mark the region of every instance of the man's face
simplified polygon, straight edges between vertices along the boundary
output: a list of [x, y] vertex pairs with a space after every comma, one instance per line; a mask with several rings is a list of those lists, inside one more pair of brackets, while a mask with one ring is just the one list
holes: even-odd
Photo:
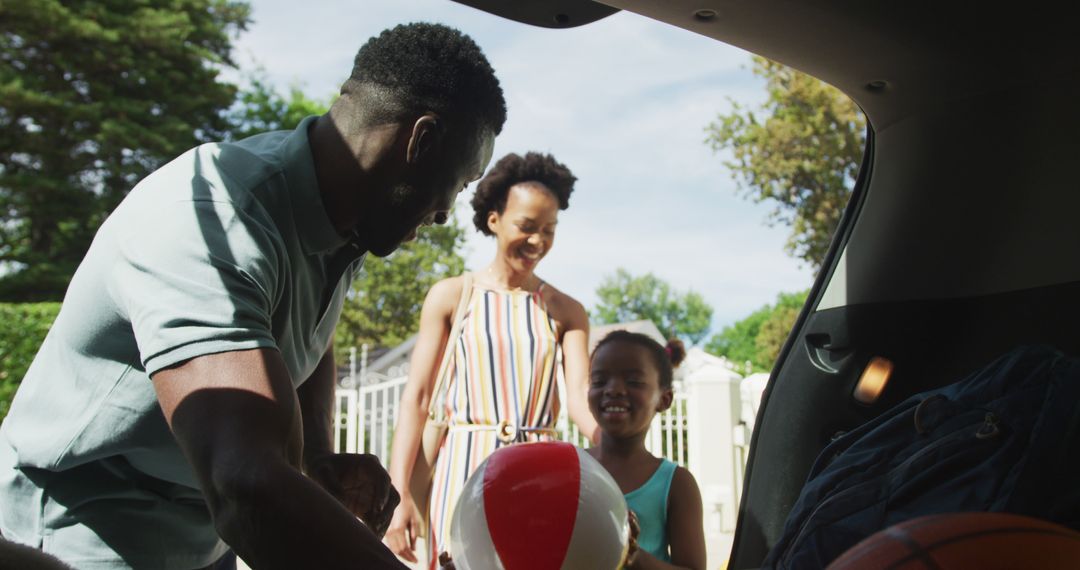
[[378, 212], [368, 227], [357, 228], [357, 233], [372, 254], [382, 257], [394, 252], [402, 243], [415, 239], [420, 227], [447, 222], [457, 196], [469, 183], [478, 180], [484, 173], [492, 157], [494, 136], [485, 130], [469, 136], [463, 144], [448, 140], [444, 141], [442, 151], [431, 160], [414, 165], [391, 190], [382, 212]]

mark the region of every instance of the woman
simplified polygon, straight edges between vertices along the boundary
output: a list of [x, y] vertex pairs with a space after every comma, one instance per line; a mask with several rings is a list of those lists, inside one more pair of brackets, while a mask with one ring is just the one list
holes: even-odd
[[450, 523], [457, 497], [467, 477], [498, 447], [519, 442], [551, 439], [559, 410], [556, 367], [562, 362], [569, 416], [586, 436], [595, 441], [599, 429], [588, 408], [588, 318], [582, 304], [546, 283], [534, 273], [537, 264], [552, 248], [559, 210], [566, 209], [576, 178], [551, 156], [528, 152], [524, 157], [512, 153], [502, 158], [480, 182], [472, 202], [476, 229], [497, 239], [496, 258], [485, 268], [472, 275], [471, 291], [462, 291], [464, 277], [450, 277], [433, 285], [422, 307], [419, 337], [412, 354], [409, 379], [403, 393], [389, 464], [392, 482], [402, 496], [384, 540], [403, 559], [416, 563], [414, 550], [421, 520], [409, 484], [437, 375], [459, 301], [465, 293], [468, 299], [445, 377], [445, 412], [449, 426], [437, 458], [430, 497], [427, 566], [435, 569], [437, 553], [447, 549]]

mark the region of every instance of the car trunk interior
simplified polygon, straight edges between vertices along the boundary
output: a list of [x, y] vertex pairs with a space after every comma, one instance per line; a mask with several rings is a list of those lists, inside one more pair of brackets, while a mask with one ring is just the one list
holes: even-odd
[[[1080, 187], [1076, 166], [1080, 161], [1080, 47], [1071, 23], [1050, 1], [998, 9], [979, 3], [735, 0], [610, 0], [605, 4], [657, 19], [779, 61], [838, 87], [862, 107], [869, 122], [868, 148], [854, 193], [828, 257], [766, 389], [753, 437], [730, 568], [757, 568], [780, 533], [816, 455], [837, 433], [850, 430], [916, 392], [954, 382], [1017, 345], [1040, 343], [1080, 356], [1080, 261]], [[896, 365], [890, 381], [876, 403], [861, 404], [852, 397], [856, 382], [873, 357], [885, 357]], [[593, 2], [560, 2], [556, 13], [537, 11], [531, 18], [573, 26], [600, 17]]]

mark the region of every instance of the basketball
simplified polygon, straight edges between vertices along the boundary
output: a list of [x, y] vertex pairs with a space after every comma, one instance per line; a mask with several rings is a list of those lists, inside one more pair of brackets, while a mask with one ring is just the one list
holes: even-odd
[[563, 442], [537, 442], [504, 447], [490, 455], [466, 482], [453, 515], [450, 532], [450, 552], [457, 570], [558, 570], [562, 568], [577, 568], [593, 570], [614, 570], [621, 567], [627, 553], [629, 533], [626, 503], [618, 485], [598, 462], [581, 449]]
[[892, 526], [869, 537], [852, 547], [828, 566], [829, 570], [887, 569], [892, 570], [964, 570], [968, 569], [999, 570], [1066, 568], [1080, 568], [1080, 533], [1056, 524], [1029, 517], [1004, 513], [971, 512], [923, 516]]

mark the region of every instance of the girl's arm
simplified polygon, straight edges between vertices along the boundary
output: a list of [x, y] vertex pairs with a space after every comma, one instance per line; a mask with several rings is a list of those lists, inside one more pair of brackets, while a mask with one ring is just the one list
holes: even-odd
[[428, 292], [421, 311], [419, 335], [411, 356], [408, 380], [402, 392], [400, 407], [394, 433], [388, 470], [393, 484], [401, 498], [385, 536], [385, 541], [394, 553], [408, 561], [415, 562], [415, 540], [420, 530], [414, 499], [410, 494], [409, 483], [426, 420], [434, 383], [449, 334], [452, 313], [460, 297], [462, 280], [458, 277], [443, 280], [435, 284]]
[[643, 551], [639, 551], [633, 563], [626, 568], [634, 570], [703, 570], [706, 565], [706, 550], [703, 525], [703, 510], [700, 490], [692, 474], [684, 468], [678, 467], [675, 471], [669, 493], [668, 516], [667, 526], [671, 558], [671, 563], [662, 561]]
[[578, 428], [590, 441], [594, 445], [598, 444], [600, 433], [599, 427], [589, 408], [588, 402], [589, 368], [588, 340], [589, 326], [588, 317], [582, 304], [566, 296], [563, 305], [563, 322], [565, 329], [561, 341], [563, 354], [564, 374], [566, 385], [568, 415]]

